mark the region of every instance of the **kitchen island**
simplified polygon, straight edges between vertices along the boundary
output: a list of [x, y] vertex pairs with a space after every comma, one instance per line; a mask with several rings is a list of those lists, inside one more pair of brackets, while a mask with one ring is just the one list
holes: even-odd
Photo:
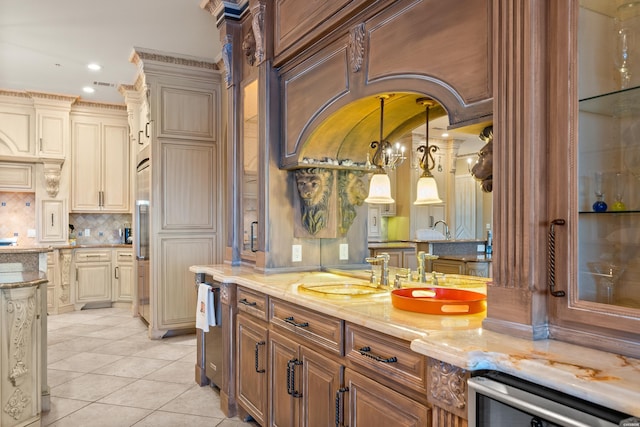
[[[439, 364], [456, 373], [457, 378], [469, 377], [474, 371], [491, 370], [501, 371], [633, 416], [640, 416], [640, 360], [552, 340], [530, 341], [482, 329], [482, 322], [486, 314], [440, 316], [415, 313], [399, 310], [391, 306], [389, 295], [345, 300], [336, 300], [311, 296], [298, 290], [300, 283], [312, 283], [355, 280], [348, 277], [326, 272], [287, 273], [263, 275], [246, 268], [223, 265], [197, 265], [190, 268], [190, 272], [205, 274], [213, 279], [231, 287], [239, 286], [293, 304], [402, 340], [409, 341], [412, 351], [428, 358], [430, 367]], [[445, 390], [435, 390], [443, 384], [433, 384], [433, 371], [427, 380], [427, 392], [430, 404], [435, 406]], [[466, 418], [466, 385], [453, 405], [462, 419]], [[228, 396], [232, 401], [236, 396]]]
[[40, 425], [41, 412], [49, 410], [50, 405], [49, 388], [47, 378], [47, 320], [46, 311], [47, 265], [46, 256], [52, 249], [48, 247], [33, 247], [25, 248], [12, 246], [0, 248], [0, 340], [3, 344], [0, 348], [0, 355], [2, 370], [0, 384], [0, 402], [2, 410], [0, 417], [0, 426], [25, 426]]

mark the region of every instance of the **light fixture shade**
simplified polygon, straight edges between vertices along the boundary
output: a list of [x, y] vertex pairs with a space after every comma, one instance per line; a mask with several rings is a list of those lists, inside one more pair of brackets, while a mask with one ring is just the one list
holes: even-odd
[[386, 173], [377, 173], [372, 176], [370, 183], [369, 194], [365, 201], [366, 203], [375, 204], [391, 204], [395, 202], [391, 195], [390, 179]]
[[439, 197], [438, 191], [437, 184], [433, 176], [423, 176], [419, 178], [417, 185], [417, 198], [414, 202], [414, 205], [424, 205], [431, 204], [442, 203], [442, 201]]

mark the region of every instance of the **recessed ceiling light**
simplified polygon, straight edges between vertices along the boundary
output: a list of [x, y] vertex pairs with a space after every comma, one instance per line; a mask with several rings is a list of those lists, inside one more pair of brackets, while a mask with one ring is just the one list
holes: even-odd
[[84, 87], [83, 88], [83, 92], [88, 93], [94, 93], [95, 91], [95, 89], [91, 87], [87, 86], [86, 86]]
[[99, 64], [95, 63], [91, 63], [86, 66], [91, 70], [96, 71], [97, 71], [101, 69], [101, 66]]

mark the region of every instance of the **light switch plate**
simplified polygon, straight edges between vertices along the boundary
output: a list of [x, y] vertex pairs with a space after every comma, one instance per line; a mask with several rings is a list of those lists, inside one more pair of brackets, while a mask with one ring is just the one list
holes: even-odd
[[36, 229], [28, 229], [27, 232], [27, 237], [34, 238], [36, 237]]
[[348, 260], [349, 256], [349, 253], [348, 244], [344, 243], [339, 245], [339, 259], [342, 260]]
[[300, 245], [292, 245], [292, 262], [301, 262], [302, 260], [302, 246]]
[[485, 252], [485, 245], [483, 244], [478, 244], [477, 247], [477, 252]]
[[88, 228], [84, 230], [84, 236], [86, 237], [90, 237], [90, 229]]

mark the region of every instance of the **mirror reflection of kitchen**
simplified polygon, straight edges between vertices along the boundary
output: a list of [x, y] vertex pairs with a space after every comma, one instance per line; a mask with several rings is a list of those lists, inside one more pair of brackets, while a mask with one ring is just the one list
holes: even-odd
[[[391, 173], [392, 189], [392, 196], [396, 201], [395, 206], [370, 205], [370, 222], [369, 241], [433, 240], [445, 239], [448, 230], [451, 240], [486, 240], [488, 230], [492, 230], [492, 193], [484, 191], [479, 181], [475, 179], [471, 172], [478, 159], [478, 153], [487, 144], [479, 136], [483, 128], [479, 126], [472, 129], [448, 130], [449, 118], [445, 115], [429, 121], [429, 144], [439, 147], [434, 156], [434, 167], [431, 171], [437, 182], [440, 197], [444, 203], [416, 206], [412, 203], [415, 198], [414, 184], [418, 181], [421, 171], [418, 164], [419, 155], [416, 150], [421, 145], [425, 144], [426, 124], [420, 125], [394, 143], [399, 141], [411, 153], [408, 160]], [[409, 182], [412, 185], [400, 185], [395, 183]]]
[[242, 257], [246, 259], [253, 259], [257, 250], [257, 236], [258, 218], [257, 214], [258, 204], [257, 191], [258, 155], [258, 80], [253, 80], [243, 88], [243, 119], [242, 138], [243, 144], [242, 148], [243, 168], [242, 196], [243, 234]]

